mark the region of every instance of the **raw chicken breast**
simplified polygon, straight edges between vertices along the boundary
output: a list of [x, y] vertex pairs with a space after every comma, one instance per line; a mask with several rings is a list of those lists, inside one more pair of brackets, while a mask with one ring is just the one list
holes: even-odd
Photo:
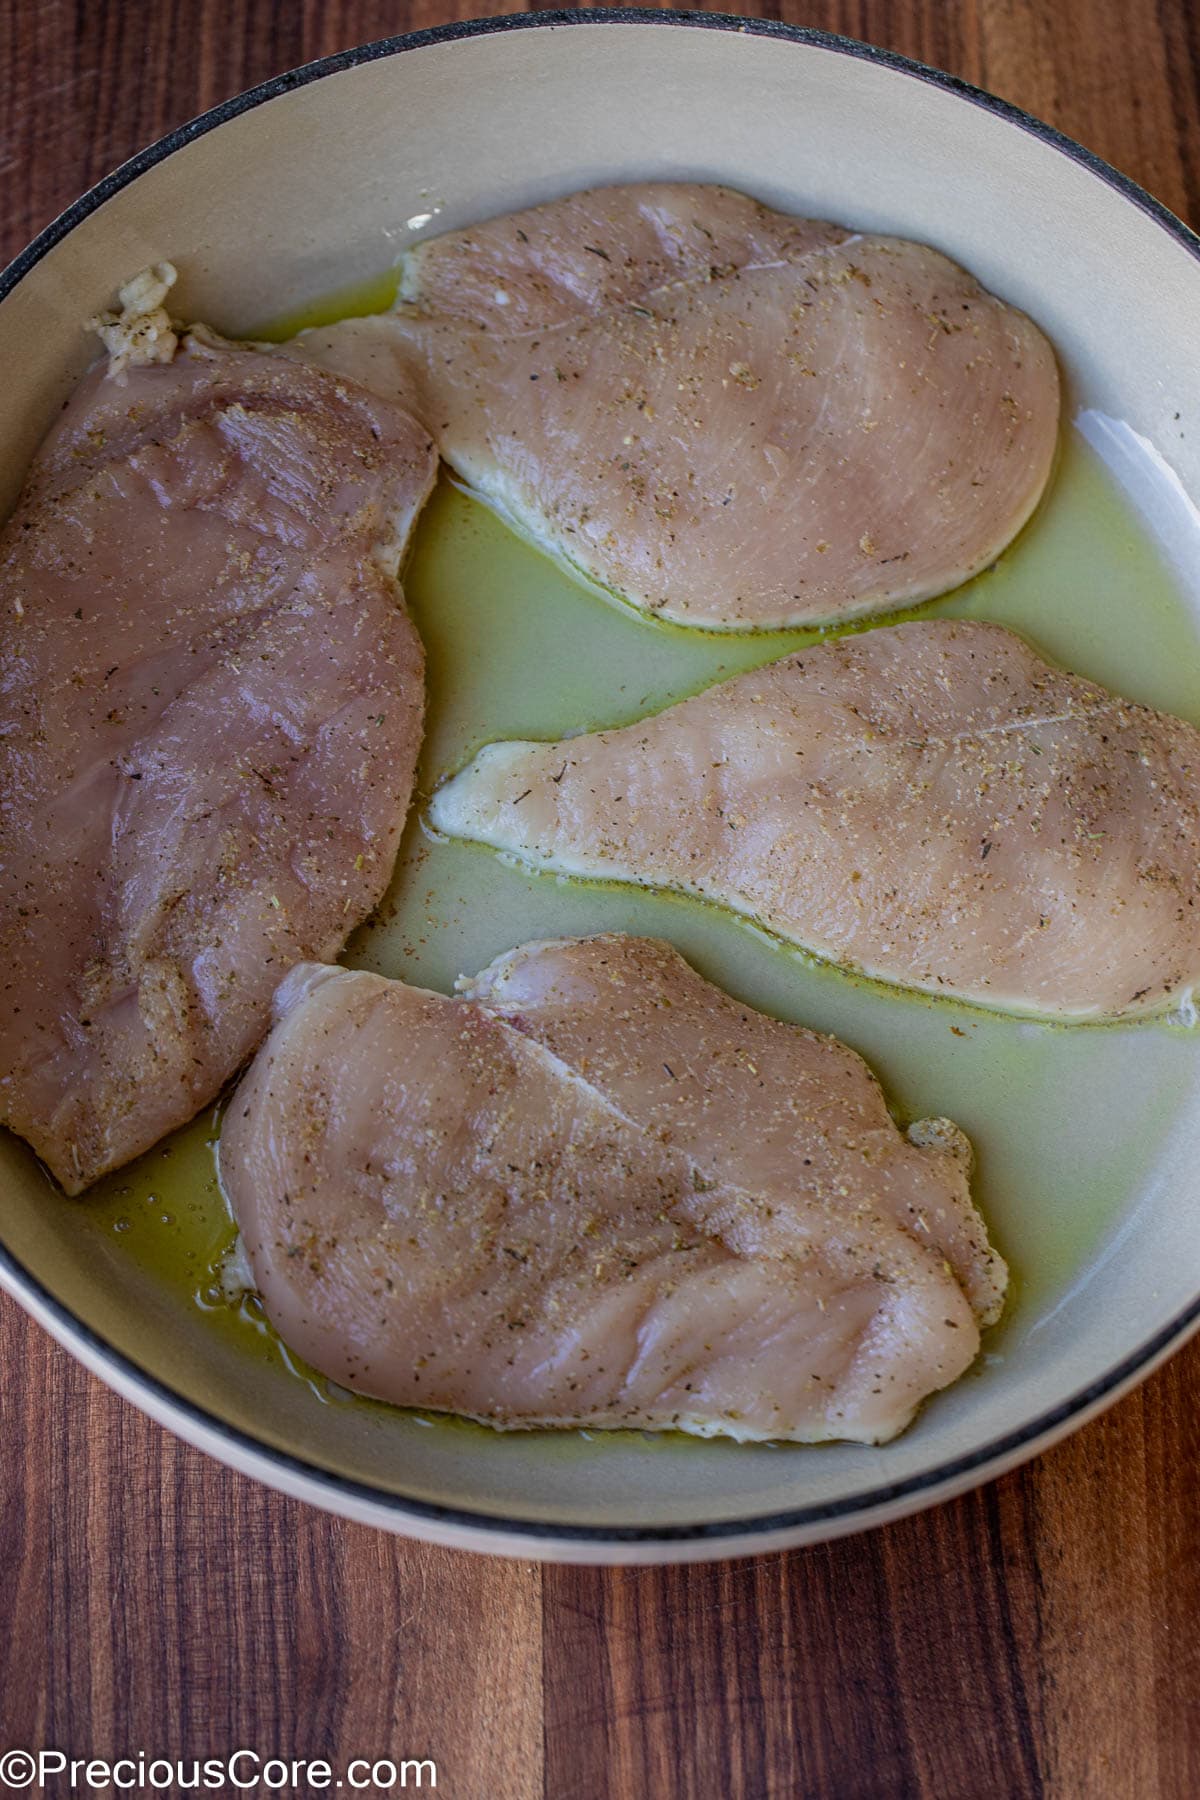
[[71, 1194], [140, 1152], [214, 1096], [264, 1034], [273, 989], [297, 960], [332, 956], [385, 890], [409, 801], [423, 713], [422, 650], [395, 581], [399, 553], [437, 468], [429, 436], [400, 408], [324, 373], [195, 332], [176, 355], [161, 333], [142, 367], [133, 323], [113, 374], [98, 366], [84, 379], [44, 443], [0, 545], [0, 966], [0, 1118], [29, 1140]]
[[865, 1063], [836, 1041], [760, 1016], [709, 985], [664, 943], [611, 937], [526, 946], [503, 958], [453, 1000], [365, 973], [297, 968], [276, 995], [277, 1024], [227, 1110], [220, 1168], [269, 1317], [290, 1346], [341, 1384], [401, 1404], [462, 1413], [499, 1427], [620, 1425], [756, 1438], [884, 1440], [905, 1426], [921, 1399], [958, 1377], [978, 1352], [979, 1326], [998, 1316], [1007, 1275], [969, 1198], [967, 1141], [945, 1120], [899, 1132]]
[[303, 333], [291, 349], [391, 393], [411, 391], [452, 467], [532, 538], [635, 607], [682, 624], [721, 629], [770, 628], [898, 608], [952, 588], [991, 562], [1029, 518], [1050, 474], [1058, 421], [1058, 377], [1051, 347], [1034, 325], [933, 249], [900, 239], [862, 235], [777, 213], [720, 187], [654, 184], [589, 192], [431, 241], [408, 256], [399, 313]]
[[826, 642], [725, 682], [636, 725], [552, 743], [495, 743], [435, 794], [429, 818], [438, 831], [510, 851], [537, 868], [687, 891], [733, 908], [820, 956], [884, 980], [1021, 1012], [1088, 1020], [1164, 1010], [1200, 980], [1200, 732], [1176, 719], [1114, 697], [1088, 681], [1048, 666], [1021, 639], [994, 625], [940, 620], [910, 623]]

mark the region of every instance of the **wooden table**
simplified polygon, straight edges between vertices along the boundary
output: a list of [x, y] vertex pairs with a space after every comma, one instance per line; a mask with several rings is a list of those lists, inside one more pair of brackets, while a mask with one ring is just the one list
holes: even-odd
[[[1114, 1411], [1032, 1465], [958, 1502], [869, 1536], [782, 1556], [682, 1569], [597, 1571], [495, 1561], [428, 1549], [345, 1524], [265, 1491], [185, 1448], [96, 1383], [5, 1299], [0, 1305], [0, 1742], [113, 1756], [127, 1749], [218, 1756], [242, 1745], [291, 1757], [434, 1756], [448, 1800], [708, 1800], [1061, 1797], [1073, 1800], [1149, 1800], [1200, 1795], [1200, 1339]], [[2, 0], [0, 21], [0, 261], [116, 162], [188, 117], [276, 71], [371, 38], [468, 16], [474, 8], [423, 0], [155, 0], [151, 3]], [[960, 74], [1055, 122], [1200, 225], [1200, 13], [1184, 0], [787, 0], [762, 11], [876, 41]]]

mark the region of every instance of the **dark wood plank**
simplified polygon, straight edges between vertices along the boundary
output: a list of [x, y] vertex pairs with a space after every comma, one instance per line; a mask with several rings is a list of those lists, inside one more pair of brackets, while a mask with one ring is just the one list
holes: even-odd
[[[1134, 1800], [1186, 1800], [1200, 1791], [1200, 1491], [1200, 1346], [1192, 1346], [1116, 1410], [1025, 1470], [945, 1508], [859, 1539], [774, 1558], [673, 1570], [544, 1570], [435, 1552], [342, 1524], [259, 1489], [176, 1443], [90, 1379], [5, 1300], [0, 1314], [0, 1739], [103, 1753], [134, 1745], [216, 1755], [240, 1742], [293, 1755], [433, 1754], [454, 1800], [602, 1800], [660, 1792], [684, 1800], [919, 1796], [947, 1800], [1036, 1795]], [[160, 0], [153, 8], [66, 0], [0, 0], [0, 257], [7, 257], [90, 182], [167, 128], [275, 71], [372, 37], [470, 15], [476, 7], [429, 0]], [[782, 0], [762, 12], [870, 39], [952, 70], [1046, 116], [1126, 170], [1191, 220], [1200, 220], [1200, 15], [1183, 0]]]
[[770, 1558], [679, 1570], [545, 1570], [546, 1794], [601, 1794], [619, 1772], [616, 1793], [668, 1792], [682, 1800], [804, 1795], [806, 1800], [873, 1800], [892, 1795], [954, 1800], [1048, 1795], [1074, 1800], [1181, 1800], [1200, 1791], [1200, 1644], [1200, 1505], [1194, 1475], [1200, 1450], [1200, 1346], [1191, 1345], [1122, 1406], [1023, 1470], [961, 1500], [861, 1538]]
[[533, 1800], [542, 1793], [540, 1571], [536, 1566], [448, 1554], [344, 1523], [236, 1476], [164, 1433], [95, 1382], [6, 1301], [0, 1308], [0, 1364], [5, 1372], [0, 1418], [4, 1478], [0, 1490], [0, 1750], [17, 1743], [112, 1758], [131, 1749], [222, 1757], [241, 1747], [340, 1764], [355, 1755], [433, 1757], [444, 1789], [467, 1800]]

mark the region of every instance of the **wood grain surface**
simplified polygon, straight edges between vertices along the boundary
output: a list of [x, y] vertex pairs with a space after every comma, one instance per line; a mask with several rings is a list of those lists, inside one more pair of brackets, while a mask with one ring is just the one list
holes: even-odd
[[[1067, 1800], [1192, 1800], [1200, 1786], [1200, 1341], [1115, 1410], [1024, 1470], [931, 1514], [829, 1547], [721, 1565], [642, 1571], [553, 1568], [439, 1552], [350, 1526], [267, 1492], [187, 1449], [100, 1387], [4, 1299], [0, 1313], [0, 1751], [14, 1744], [112, 1756], [127, 1749], [218, 1756], [242, 1745], [291, 1757], [434, 1756], [449, 1800], [728, 1800], [1063, 1797]], [[5, 260], [82, 189], [163, 131], [271, 73], [364, 40], [471, 15], [472, 7], [370, 0], [0, 0], [0, 252]], [[1054, 121], [1200, 225], [1200, 13], [1186, 0], [786, 0], [762, 11], [888, 45], [971, 79]]]

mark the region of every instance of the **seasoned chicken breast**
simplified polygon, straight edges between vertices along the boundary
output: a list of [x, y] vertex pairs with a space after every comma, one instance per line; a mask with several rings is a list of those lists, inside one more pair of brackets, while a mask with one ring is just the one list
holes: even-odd
[[0, 547], [0, 1119], [28, 1139], [70, 1193], [131, 1158], [209, 1101], [264, 1034], [273, 988], [296, 961], [331, 956], [384, 892], [409, 800], [423, 713], [422, 650], [395, 581], [399, 552], [435, 474], [436, 455], [427, 433], [395, 405], [316, 370], [194, 332], [177, 353], [170, 328], [152, 333], [133, 297], [124, 322], [109, 319], [115, 374], [99, 366], [84, 379], [44, 442]]
[[450, 466], [534, 539], [637, 608], [681, 624], [721, 629], [771, 628], [898, 608], [952, 588], [991, 562], [1027, 520], [1049, 477], [1058, 426], [1058, 377], [1051, 347], [1032, 323], [930, 247], [782, 215], [718, 186], [651, 184], [592, 191], [433, 240], [408, 255], [399, 312], [304, 333], [291, 349], [391, 393], [412, 391]]
[[685, 891], [733, 908], [822, 957], [887, 981], [1020, 1012], [1085, 1020], [1164, 1010], [1200, 980], [1200, 732], [1048, 665], [1011, 632], [986, 624], [940, 620], [909, 623], [823, 643], [737, 677], [627, 728], [548, 743], [495, 743], [435, 794], [428, 817], [440, 832], [493, 845], [543, 869]]
[[341, 1384], [401, 1404], [461, 1413], [500, 1427], [623, 1425], [760, 1439], [883, 1441], [905, 1425], [922, 1398], [956, 1378], [977, 1354], [980, 1325], [997, 1317], [1007, 1276], [969, 1199], [967, 1141], [944, 1120], [898, 1130], [865, 1063], [836, 1041], [760, 1016], [700, 979], [667, 944], [612, 937], [524, 946], [484, 972], [455, 1000], [366, 974], [312, 967], [293, 970], [276, 997], [276, 1025], [228, 1108], [220, 1146], [221, 1171], [269, 1317], [289, 1345]]

